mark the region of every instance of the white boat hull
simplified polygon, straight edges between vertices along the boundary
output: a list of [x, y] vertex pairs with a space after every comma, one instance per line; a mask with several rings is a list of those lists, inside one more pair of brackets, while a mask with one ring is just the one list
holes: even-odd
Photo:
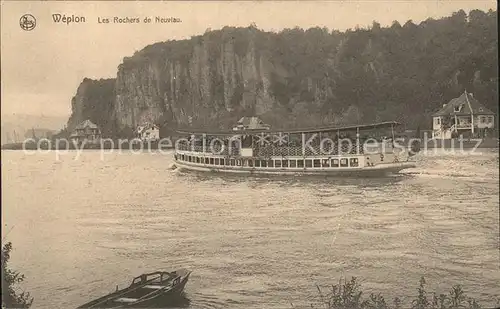
[[199, 164], [191, 164], [184, 162], [175, 161], [176, 168], [180, 170], [187, 170], [205, 172], [227, 173], [246, 174], [279, 175], [336, 175], [340, 176], [359, 175], [380, 175], [396, 173], [404, 169], [417, 167], [414, 162], [403, 162], [379, 164], [374, 166], [354, 168], [353, 167], [345, 168], [338, 167], [334, 168], [274, 168], [270, 167], [266, 168], [253, 167], [207, 166]]

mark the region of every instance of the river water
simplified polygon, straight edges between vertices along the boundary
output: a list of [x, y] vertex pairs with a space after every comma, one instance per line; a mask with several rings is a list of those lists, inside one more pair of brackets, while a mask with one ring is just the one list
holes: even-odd
[[11, 266], [25, 274], [26, 278], [22, 286], [35, 297], [34, 308], [70, 308], [129, 284], [132, 278], [144, 272], [184, 267], [193, 271], [186, 289], [191, 308], [290, 308], [309, 307], [319, 301], [316, 285], [325, 286], [338, 283], [340, 278], [357, 276], [364, 291], [384, 294], [386, 299], [398, 296], [408, 303], [415, 296], [420, 276], [425, 276], [429, 290], [446, 293], [453, 284], [461, 284], [468, 295], [479, 300], [483, 306], [492, 306], [500, 296], [499, 245], [499, 151], [490, 149], [475, 155], [456, 155], [441, 153], [431, 156], [419, 156], [419, 168], [404, 170], [400, 176], [366, 179], [253, 177], [231, 176], [173, 171], [168, 168], [172, 162], [171, 154], [148, 153], [136, 154], [126, 153], [102, 154], [98, 151], [72, 152], [57, 158], [54, 152], [42, 154], [26, 154], [21, 151], [2, 151], [2, 226], [4, 239], [13, 243]]

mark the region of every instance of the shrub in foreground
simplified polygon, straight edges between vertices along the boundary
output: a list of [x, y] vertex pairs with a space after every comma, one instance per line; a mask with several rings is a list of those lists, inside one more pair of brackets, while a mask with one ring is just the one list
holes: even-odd
[[326, 293], [317, 285], [321, 303], [325, 309], [401, 309], [405, 308], [420, 309], [481, 309], [480, 305], [475, 299], [467, 297], [460, 285], [453, 286], [447, 294], [427, 293], [425, 289], [425, 278], [421, 277], [417, 290], [417, 294], [410, 303], [405, 303], [398, 297], [394, 298], [391, 302], [387, 302], [385, 298], [380, 294], [371, 293], [365, 298], [356, 277], [352, 277], [350, 281], [344, 280], [340, 280], [338, 285], [333, 285], [330, 290]]
[[8, 262], [10, 258], [10, 253], [12, 249], [12, 244], [9, 242], [2, 246], [1, 258], [2, 274], [2, 308], [29, 308], [33, 302], [33, 298], [30, 297], [30, 294], [23, 291], [19, 293], [18, 290], [17, 284], [21, 283], [24, 279], [24, 275], [16, 271], [11, 270], [8, 266]]

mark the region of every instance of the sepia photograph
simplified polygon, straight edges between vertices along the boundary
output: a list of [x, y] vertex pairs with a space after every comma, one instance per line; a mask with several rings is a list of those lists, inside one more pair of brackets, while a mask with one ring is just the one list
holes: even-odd
[[496, 0], [463, 0], [195, 1], [25, 1], [1, 0], [1, 110], [2, 308], [179, 308], [202, 309], [461, 309], [500, 308], [500, 211], [498, 55], [498, 21]]

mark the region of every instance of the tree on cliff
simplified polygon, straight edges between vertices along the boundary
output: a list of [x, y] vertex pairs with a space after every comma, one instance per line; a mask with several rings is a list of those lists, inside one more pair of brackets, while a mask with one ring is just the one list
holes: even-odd
[[18, 271], [11, 270], [8, 266], [8, 262], [10, 258], [10, 254], [12, 249], [11, 241], [3, 245], [1, 254], [2, 274], [2, 308], [29, 308], [34, 300], [30, 295], [30, 294], [23, 291], [19, 293], [17, 285], [18, 284], [24, 281], [24, 275], [19, 273]]

